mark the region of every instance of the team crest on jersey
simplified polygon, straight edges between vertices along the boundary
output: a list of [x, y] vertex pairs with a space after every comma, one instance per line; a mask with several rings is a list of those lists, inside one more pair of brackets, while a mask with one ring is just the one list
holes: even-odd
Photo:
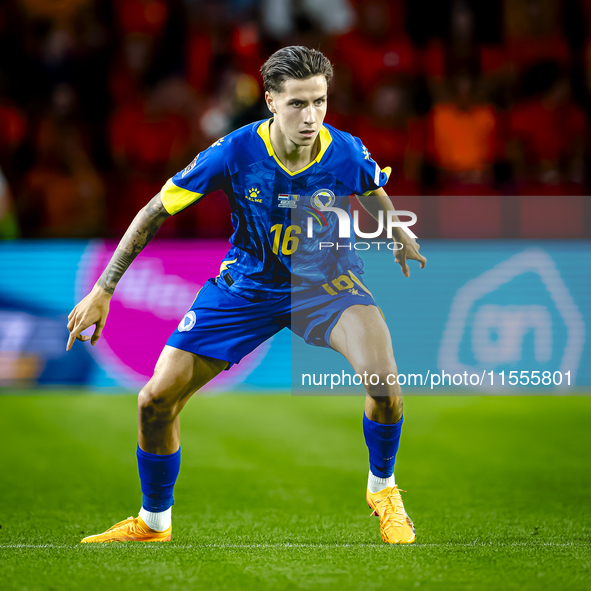
[[199, 155], [197, 155], [193, 160], [183, 171], [181, 176], [183, 177], [191, 171], [195, 166]]
[[297, 202], [299, 199], [299, 195], [289, 194], [279, 194], [278, 197], [279, 203], [279, 207], [286, 208], [297, 208]]
[[336, 201], [334, 193], [328, 189], [320, 189], [314, 193], [311, 197], [311, 205], [316, 209], [327, 207], [332, 207]]
[[191, 310], [184, 317], [179, 324], [178, 327], [179, 332], [185, 332], [191, 330], [195, 325], [196, 321], [196, 317], [195, 312]]
[[262, 203], [263, 199], [260, 197], [261, 193], [261, 189], [259, 185], [254, 185], [250, 188], [249, 188], [245, 196], [247, 200], [257, 203]]

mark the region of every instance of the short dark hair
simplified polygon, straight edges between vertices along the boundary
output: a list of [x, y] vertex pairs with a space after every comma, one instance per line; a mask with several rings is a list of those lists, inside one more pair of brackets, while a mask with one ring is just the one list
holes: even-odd
[[261, 68], [265, 90], [272, 92], [282, 92], [284, 82], [288, 79], [304, 79], [323, 74], [328, 84], [333, 75], [333, 69], [329, 60], [320, 51], [302, 46], [289, 46], [278, 50], [268, 58]]

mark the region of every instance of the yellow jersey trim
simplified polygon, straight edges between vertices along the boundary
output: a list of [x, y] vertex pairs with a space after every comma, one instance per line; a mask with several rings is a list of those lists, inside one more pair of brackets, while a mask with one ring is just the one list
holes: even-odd
[[228, 269], [228, 266], [236, 262], [238, 260], [236, 257], [236, 259], [225, 261], [222, 262], [220, 268], [218, 275], [216, 277], [216, 283], [217, 281], [223, 271]]
[[236, 259], [225, 261], [222, 262], [218, 276], [219, 278], [219, 273], [220, 275], [223, 271], [228, 269], [228, 266], [236, 262], [237, 262], [237, 257]]
[[198, 291], [194, 299], [193, 305], [194, 304], [202, 290], [204, 286], [201, 286]]
[[328, 129], [323, 125], [320, 129], [319, 135], [320, 141], [320, 149], [318, 154], [314, 160], [300, 170], [293, 172], [288, 169], [278, 158], [275, 153], [270, 138], [270, 124], [273, 119], [268, 119], [259, 126], [257, 130], [258, 135], [261, 137], [267, 149], [269, 155], [272, 156], [280, 167], [291, 176], [297, 175], [311, 167], [315, 163], [320, 162], [325, 153], [332, 141], [332, 137]]
[[170, 215], [173, 215], [179, 212], [198, 200], [203, 197], [203, 194], [198, 193], [179, 187], [173, 183], [172, 178], [170, 178], [161, 189], [160, 193], [163, 206]]

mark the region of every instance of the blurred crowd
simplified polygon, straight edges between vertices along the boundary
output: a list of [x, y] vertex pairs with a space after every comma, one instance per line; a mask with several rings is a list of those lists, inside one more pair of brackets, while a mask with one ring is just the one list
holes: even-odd
[[[0, 4], [0, 237], [120, 237], [136, 212], [156, 194], [167, 179], [190, 162], [196, 153], [236, 127], [267, 117], [259, 68], [273, 50], [297, 43], [322, 50], [334, 63], [335, 75], [330, 87], [327, 122], [360, 137], [380, 165], [394, 168], [387, 190], [390, 195], [541, 196], [590, 195], [591, 125], [591, 0], [3, 0]], [[227, 237], [231, 230], [228, 204], [223, 195], [214, 194], [163, 226], [161, 234], [171, 237]]]

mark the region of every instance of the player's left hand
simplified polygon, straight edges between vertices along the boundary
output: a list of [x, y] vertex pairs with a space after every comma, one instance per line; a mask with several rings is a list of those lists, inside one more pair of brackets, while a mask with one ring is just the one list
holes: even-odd
[[396, 261], [400, 266], [405, 277], [410, 277], [410, 270], [407, 263], [407, 260], [417, 260], [420, 264], [420, 268], [423, 269], [427, 263], [427, 259], [419, 253], [420, 246], [414, 239], [410, 239], [403, 242], [404, 247], [402, 249], [394, 251]]

